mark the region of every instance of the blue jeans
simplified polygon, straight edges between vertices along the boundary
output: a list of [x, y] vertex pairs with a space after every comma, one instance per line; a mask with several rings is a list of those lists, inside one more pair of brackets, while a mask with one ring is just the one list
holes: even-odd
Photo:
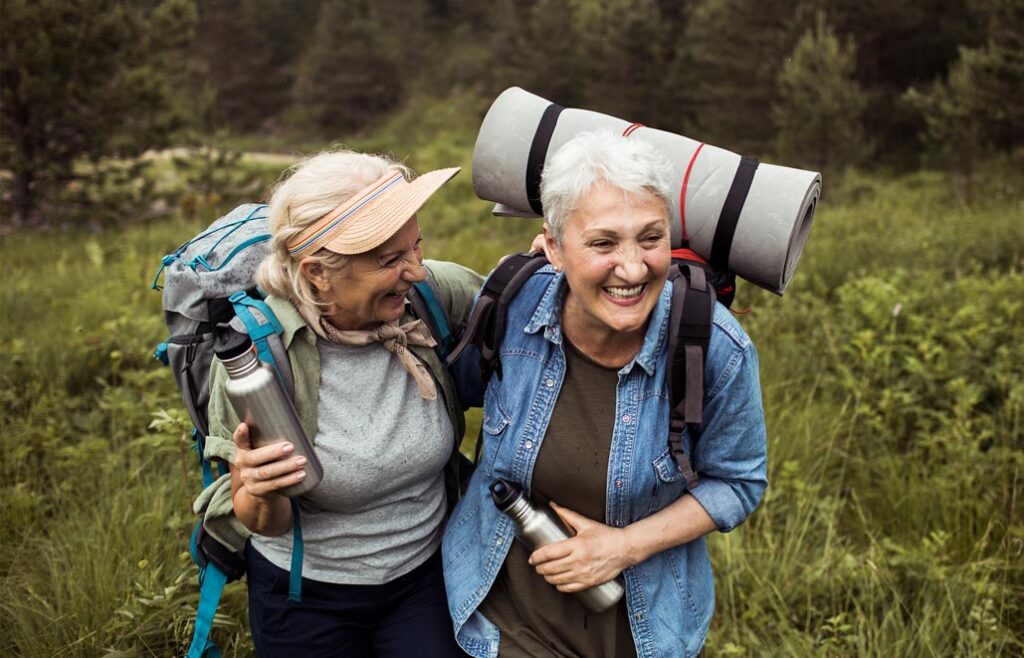
[[249, 617], [255, 651], [260, 658], [316, 657], [337, 656], [394, 657], [417, 656], [443, 658], [465, 656], [455, 642], [444, 586], [440, 552], [409, 573], [382, 585], [343, 585], [303, 579], [301, 603], [288, 601], [288, 572], [273, 565], [249, 545], [245, 548], [248, 565]]

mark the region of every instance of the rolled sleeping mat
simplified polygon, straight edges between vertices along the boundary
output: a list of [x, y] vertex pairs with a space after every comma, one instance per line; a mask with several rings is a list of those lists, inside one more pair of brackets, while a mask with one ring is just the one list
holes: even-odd
[[495, 214], [503, 216], [538, 217], [543, 215], [539, 194], [541, 173], [548, 158], [577, 133], [604, 129], [643, 139], [655, 146], [672, 164], [673, 195], [670, 222], [674, 250], [686, 246], [718, 268], [728, 268], [742, 278], [782, 296], [792, 276], [810, 230], [822, 183], [820, 173], [758, 162], [718, 147], [593, 111], [561, 107], [515, 86], [498, 95], [482, 122], [474, 150], [472, 172], [474, 190], [480, 198], [496, 202]]

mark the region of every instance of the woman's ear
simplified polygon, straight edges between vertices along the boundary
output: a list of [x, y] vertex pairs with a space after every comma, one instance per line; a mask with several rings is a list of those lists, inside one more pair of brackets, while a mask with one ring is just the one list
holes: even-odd
[[330, 283], [323, 265], [317, 258], [309, 256], [303, 259], [299, 263], [299, 269], [303, 276], [318, 290], [322, 292], [327, 292], [330, 288]]
[[563, 265], [561, 249], [555, 239], [552, 231], [546, 221], [543, 226], [544, 250], [548, 260], [556, 270], [561, 271]]

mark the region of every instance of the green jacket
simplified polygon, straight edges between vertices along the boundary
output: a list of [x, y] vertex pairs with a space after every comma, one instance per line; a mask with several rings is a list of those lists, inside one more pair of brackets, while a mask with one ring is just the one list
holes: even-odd
[[[270, 296], [266, 301], [283, 327], [283, 342], [290, 361], [294, 382], [294, 401], [297, 413], [308, 437], [314, 440], [317, 433], [317, 405], [320, 376], [320, 358], [316, 343], [316, 334], [308, 327], [292, 304], [286, 300]], [[424, 261], [428, 276], [438, 300], [446, 310], [452, 332], [458, 336], [468, 319], [474, 297], [484, 280], [480, 275], [458, 264], [440, 261]], [[195, 512], [204, 515], [205, 530], [223, 544], [240, 552], [251, 533], [233, 514], [231, 497], [230, 474], [221, 477], [202, 492], [193, 505]], [[209, 434], [206, 441], [205, 454], [207, 458], [233, 462], [235, 451], [232, 433], [240, 421], [227, 398], [224, 385], [227, 375], [222, 365], [215, 359], [210, 370]], [[449, 505], [453, 504], [458, 495], [458, 448], [465, 429], [465, 421], [453, 379], [433, 348], [409, 345], [409, 349], [425, 363], [437, 382], [454, 428], [453, 451], [447, 471], [446, 483]], [[415, 320], [408, 302], [401, 322]]]

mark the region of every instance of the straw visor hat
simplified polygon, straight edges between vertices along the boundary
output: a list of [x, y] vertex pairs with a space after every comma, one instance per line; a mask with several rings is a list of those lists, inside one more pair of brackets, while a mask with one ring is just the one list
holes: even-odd
[[344, 203], [313, 223], [288, 245], [289, 254], [296, 258], [312, 254], [322, 248], [344, 255], [360, 254], [371, 250], [388, 240], [416, 213], [437, 190], [460, 171], [459, 166], [427, 172], [408, 182], [400, 170], [392, 170], [366, 187]]

